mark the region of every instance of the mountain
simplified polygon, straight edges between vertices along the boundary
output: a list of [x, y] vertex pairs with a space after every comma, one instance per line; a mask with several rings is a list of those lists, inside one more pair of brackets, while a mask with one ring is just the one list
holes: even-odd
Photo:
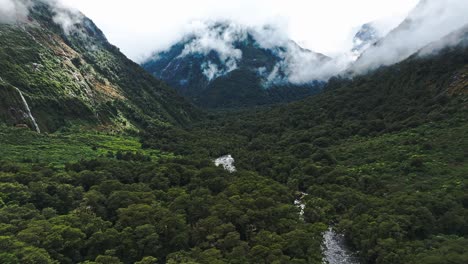
[[212, 107], [225, 107], [248, 106], [295, 100], [317, 92], [320, 85], [319, 79], [315, 82], [303, 83], [291, 81], [290, 76], [295, 70], [291, 67], [306, 61], [319, 65], [329, 61], [328, 57], [302, 48], [292, 41], [281, 37], [275, 28], [270, 27], [258, 28], [249, 28], [230, 22], [207, 22], [200, 25], [191, 33], [165, 51], [157, 52], [141, 64], [149, 72], [174, 87], [183, 95], [192, 99], [197, 105]]
[[467, 258], [468, 210], [466, 176], [468, 172], [468, 63], [468, 27], [464, 27], [428, 45], [402, 62], [352, 78], [332, 78], [320, 94], [292, 103], [269, 108], [224, 114], [202, 125], [194, 126], [188, 131], [151, 131], [143, 139], [144, 144], [174, 152], [180, 155], [197, 155], [206, 151], [215, 157], [229, 153], [235, 160], [236, 169], [255, 171], [301, 192], [299, 199], [306, 201], [303, 216], [304, 222], [332, 224], [344, 234], [346, 239], [356, 251], [361, 263], [385, 264], [448, 263], [465, 263]]
[[465, 13], [468, 7], [467, 1], [453, 0], [445, 0], [441, 1], [431, 0], [421, 0], [409, 14], [404, 21], [373, 45], [364, 51], [354, 64], [348, 71], [360, 74], [379, 68], [381, 66], [388, 66], [399, 62], [407, 58], [425, 46], [442, 38], [446, 35], [462, 27], [468, 23], [468, 18]]
[[28, 126], [38, 131], [54, 131], [66, 125], [85, 125], [123, 129], [131, 129], [153, 122], [184, 124], [197, 117], [197, 111], [163, 82], [157, 80], [132, 61], [128, 59], [114, 46], [109, 43], [104, 35], [92, 21], [79, 12], [67, 8], [54, 1], [41, 0], [27, 1], [14, 1], [14, 16], [0, 18], [0, 121], [10, 125]]
[[351, 51], [352, 51], [353, 55], [357, 58], [367, 49], [377, 42], [382, 37], [381, 34], [375, 26], [371, 23], [367, 23], [363, 25], [362, 25], [358, 32], [355, 35], [353, 39], [353, 47]]

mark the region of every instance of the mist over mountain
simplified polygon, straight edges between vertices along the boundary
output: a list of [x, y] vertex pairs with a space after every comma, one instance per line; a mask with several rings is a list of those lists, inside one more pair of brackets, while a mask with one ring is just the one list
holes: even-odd
[[[350, 77], [375, 70], [382, 66], [392, 65], [405, 59], [431, 43], [437, 41], [468, 23], [465, 13], [468, 8], [466, 1], [456, 0], [445, 0], [441, 1], [423, 0], [415, 7], [401, 23], [395, 18], [367, 23], [361, 26], [352, 39], [351, 49], [330, 57], [304, 49], [288, 38], [288, 34], [274, 25], [259, 27], [251, 27], [230, 21], [204, 21], [193, 23], [193, 30], [168, 49], [154, 53], [141, 64], [147, 71], [178, 89], [180, 93], [191, 98], [196, 102], [203, 105], [223, 97], [246, 101], [248, 96], [253, 96], [273, 90], [272, 87], [283, 87], [279, 100], [251, 100], [255, 104], [267, 102], [283, 102], [297, 99], [314, 93], [303, 92], [293, 87], [315, 86], [319, 83], [327, 82], [332, 76], [345, 76]], [[286, 91], [296, 94], [291, 97], [281, 95]], [[233, 104], [221, 99], [220, 105]], [[247, 75], [237, 75], [240, 71]], [[247, 83], [238, 81], [249, 79]]]
[[[213, 105], [227, 106], [233, 104], [232, 99], [239, 100], [238, 105], [259, 104], [290, 101], [316, 92], [320, 82], [324, 80], [323, 75], [330, 75], [324, 67], [331, 60], [324, 55], [304, 49], [288, 38], [275, 27], [267, 26], [259, 28], [250, 28], [228, 21], [223, 22], [200, 22], [194, 25], [194, 30], [180, 41], [165, 51], [156, 53], [141, 64], [147, 71], [178, 89], [183, 95], [194, 98], [196, 102], [206, 104], [209, 98]], [[310, 80], [310, 74], [314, 74], [316, 79]]]
[[[88, 17], [57, 0], [0, 0], [0, 264], [55, 264], [59, 263], [104, 264], [235, 264], [415, 264], [468, 264], [468, 24], [466, 20], [466, 0], [422, 1], [402, 23], [389, 27], [376, 20], [354, 28], [346, 49], [340, 54], [328, 56], [303, 48], [291, 39], [284, 28], [272, 25], [256, 27], [223, 20], [193, 23], [191, 31], [165, 50], [154, 53], [142, 66], [130, 60], [108, 41], [101, 29]], [[340, 9], [332, 8], [333, 14], [361, 17], [345, 8], [366, 2], [368, 7], [385, 1], [304, 0], [303, 4], [341, 2]], [[104, 6], [100, 11], [103, 18], [121, 1], [76, 0]], [[259, 0], [250, 7], [274, 5], [296, 8], [300, 1], [285, 6], [283, 1]], [[151, 18], [164, 12], [168, 2], [145, 0], [159, 9], [150, 9]], [[184, 1], [187, 5], [208, 8], [205, 1]], [[295, 11], [307, 15], [323, 11], [318, 8]], [[143, 1], [128, 1], [128, 6], [140, 8]], [[130, 25], [133, 13], [120, 17]], [[209, 0], [235, 6], [237, 1]], [[344, 25], [347, 19], [337, 19], [337, 25]], [[181, 15], [167, 12], [168, 17]]]
[[436, 41], [468, 24], [468, 17], [466, 13], [468, 9], [468, 2], [460, 0], [422, 0], [418, 4], [410, 13], [406, 19], [399, 25], [374, 45], [368, 48], [358, 59], [350, 69], [353, 73], [362, 74], [380, 67], [394, 64], [400, 62], [432, 42]]
[[371, 46], [377, 42], [382, 36], [382, 33], [378, 31], [375, 26], [371, 23], [365, 23], [356, 34], [353, 39], [353, 47], [351, 51], [356, 58], [356, 59]]

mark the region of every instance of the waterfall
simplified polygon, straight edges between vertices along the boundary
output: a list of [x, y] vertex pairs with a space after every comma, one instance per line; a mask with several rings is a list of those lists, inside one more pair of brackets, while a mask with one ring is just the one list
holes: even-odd
[[41, 132], [39, 127], [35, 119], [32, 114], [29, 106], [25, 98], [22, 93], [19, 89], [15, 87], [15, 88], [18, 92], [22, 100], [24, 108], [25, 106], [27, 113], [27, 114], [31, 121], [37, 133], [39, 133]]
[[300, 209], [300, 211], [299, 216], [302, 221], [304, 221], [304, 219], [305, 203], [303, 201], [304, 198], [309, 194], [302, 192], [301, 191], [301, 196], [297, 198], [294, 202], [294, 205]]

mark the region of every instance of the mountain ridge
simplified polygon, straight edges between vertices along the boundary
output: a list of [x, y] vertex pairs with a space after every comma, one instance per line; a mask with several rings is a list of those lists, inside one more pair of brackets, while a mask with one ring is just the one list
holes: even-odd
[[[32, 112], [41, 128], [46, 131], [53, 131], [72, 123], [86, 123], [93, 126], [112, 127], [119, 129], [133, 129], [151, 122], [167, 122], [175, 124], [185, 123], [197, 115], [197, 110], [163, 83], [153, 78], [136, 64], [125, 57], [116, 47], [109, 43], [100, 29], [89, 19], [80, 13], [57, 5], [52, 1], [35, 0], [30, 3], [28, 15], [14, 23], [0, 23], [0, 31], [2, 35], [0, 53], [0, 75], [3, 83], [1, 92], [4, 100], [1, 116], [3, 121], [10, 124], [32, 123], [10, 112], [25, 112], [23, 108], [19, 107], [13, 93], [20, 89], [31, 106]], [[8, 101], [11, 95], [13, 99]]]
[[[276, 102], [282, 102], [295, 100], [314, 93], [318, 91], [320, 86], [312, 83], [294, 84], [288, 79], [292, 71], [287, 63], [300, 63], [295, 56], [303, 55], [310, 60], [319, 63], [330, 60], [325, 55], [313, 52], [302, 48], [291, 40], [285, 39], [280, 40], [281, 45], [272, 42], [265, 36], [270, 32], [276, 32], [276, 29], [265, 27], [261, 29], [255, 29], [241, 26], [232, 22], [205, 22], [200, 29], [188, 34], [167, 50], [155, 53], [142, 63], [142, 67], [155, 76], [167, 82], [178, 90], [181, 94], [190, 98], [199, 105], [203, 106], [208, 105], [216, 107], [236, 106], [235, 101], [229, 98], [234, 95], [239, 101], [240, 106], [245, 106]], [[244, 84], [236, 84], [237, 79], [230, 78], [232, 74], [238, 76], [242, 73], [246, 73], [245, 78], [250, 80], [250, 86], [247, 90]], [[271, 88], [276, 93], [281, 94], [284, 99], [275, 99], [268, 94]], [[216, 84], [222, 82], [226, 86], [230, 86], [229, 90]], [[297, 89], [288, 93], [286, 88]], [[255, 97], [250, 99], [246, 94]]]

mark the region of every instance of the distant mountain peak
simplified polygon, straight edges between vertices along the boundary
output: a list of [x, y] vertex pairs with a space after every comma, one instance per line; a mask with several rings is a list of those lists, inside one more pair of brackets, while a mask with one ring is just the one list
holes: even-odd
[[[252, 89], [257, 90], [258, 94], [265, 94], [268, 89], [278, 86], [305, 84], [313, 82], [303, 77], [307, 70], [319, 66], [330, 59], [325, 56], [303, 48], [288, 38], [279, 29], [272, 25], [266, 25], [262, 27], [249, 27], [230, 21], [208, 21], [195, 23], [192, 30], [167, 50], [155, 53], [142, 64], [147, 71], [178, 89], [180, 93], [186, 96], [200, 99], [206, 92], [215, 93], [214, 88], [220, 81], [232, 84], [240, 81], [232, 79], [235, 71], [241, 72], [244, 79], [248, 80], [252, 85]], [[236, 84], [229, 89], [240, 89]], [[321, 76], [317, 75], [317, 80], [321, 80]]]
[[359, 55], [368, 48], [375, 43], [382, 37], [380, 33], [377, 29], [373, 24], [374, 23], [367, 23], [363, 25], [362, 25], [360, 29], [355, 35], [353, 39], [353, 45], [352, 52], [357, 55]]
[[252, 53], [254, 49], [261, 50], [267, 53], [276, 60], [276, 65], [259, 65], [255, 67], [257, 72], [272, 74], [275, 66], [285, 72], [286, 75], [293, 72], [293, 69], [288, 69], [289, 63], [296, 59], [293, 56], [298, 53], [308, 55], [310, 61], [315, 58], [318, 63], [328, 58], [326, 56], [304, 49], [291, 40], [282, 35], [274, 26], [270, 25], [255, 28], [245, 26], [229, 21], [209, 21], [207, 22], [200, 22], [195, 25], [193, 31], [186, 35], [182, 39], [167, 50], [155, 53], [142, 64], [147, 67], [153, 62], [157, 62], [170, 54], [171, 59], [163, 69], [155, 68], [151, 73], [165, 81], [167, 72], [171, 67], [175, 67], [175, 70], [180, 70], [180, 65], [176, 64], [175, 60], [188, 59], [198, 60], [197, 64], [208, 81], [227, 74], [232, 71], [239, 68], [246, 60], [250, 64], [254, 64], [258, 59]]

